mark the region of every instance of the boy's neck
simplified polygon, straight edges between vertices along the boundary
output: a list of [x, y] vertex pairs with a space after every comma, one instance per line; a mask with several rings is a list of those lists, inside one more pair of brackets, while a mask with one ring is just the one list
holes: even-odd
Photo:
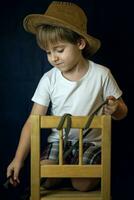
[[88, 60], [85, 59], [80, 62], [69, 71], [65, 72], [62, 72], [62, 75], [67, 79], [71, 81], [77, 81], [81, 79], [87, 72], [89, 68], [89, 64]]

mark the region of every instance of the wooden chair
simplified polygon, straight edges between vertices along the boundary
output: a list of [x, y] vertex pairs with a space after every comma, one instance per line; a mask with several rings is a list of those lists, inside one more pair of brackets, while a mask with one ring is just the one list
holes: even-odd
[[[80, 129], [79, 136], [79, 165], [69, 165], [63, 164], [63, 153], [62, 155], [63, 146], [62, 131], [59, 131], [60, 138], [59, 153], [59, 165], [40, 165], [40, 130], [43, 128], [56, 128], [60, 121], [60, 117], [52, 116], [44, 116], [32, 115], [31, 118], [31, 196], [30, 200], [80, 200], [78, 199], [85, 200], [110, 200], [110, 157], [111, 151], [110, 153], [111, 145], [111, 117], [103, 115], [101, 116], [95, 116], [91, 124], [91, 128], [97, 128], [101, 129], [102, 138], [101, 155], [101, 164], [97, 165], [86, 165], [82, 164], [82, 140], [83, 128], [87, 121], [88, 117], [77, 117], [72, 116], [72, 127]], [[94, 191], [86, 192], [63, 190], [46, 190], [42, 196], [40, 190], [40, 181], [41, 177], [63, 177], [61, 178], [68, 177], [101, 177], [101, 186], [100, 190]], [[66, 120], [63, 127], [66, 128]]]

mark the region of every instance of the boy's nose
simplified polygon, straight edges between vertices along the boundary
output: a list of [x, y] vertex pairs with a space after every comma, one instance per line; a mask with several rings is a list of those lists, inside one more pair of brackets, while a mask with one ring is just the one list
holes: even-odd
[[53, 62], [58, 61], [59, 60], [58, 56], [53, 54], [51, 58]]

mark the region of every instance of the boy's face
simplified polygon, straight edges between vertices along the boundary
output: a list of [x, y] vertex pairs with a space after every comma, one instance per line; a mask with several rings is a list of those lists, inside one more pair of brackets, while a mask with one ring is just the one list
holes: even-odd
[[62, 72], [67, 72], [73, 69], [80, 61], [83, 57], [82, 58], [82, 53], [81, 51], [83, 48], [79, 42], [77, 43], [79, 44], [72, 44], [68, 42], [59, 42], [56, 44], [50, 44], [48, 49], [46, 49], [47, 56], [49, 63], [53, 66], [57, 68]]

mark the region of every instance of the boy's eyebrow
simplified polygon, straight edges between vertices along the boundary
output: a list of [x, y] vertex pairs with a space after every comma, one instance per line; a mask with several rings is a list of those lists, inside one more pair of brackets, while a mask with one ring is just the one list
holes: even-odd
[[[58, 44], [60, 45], [56, 45], [52, 47], [52, 49], [63, 48], [66, 46], [63, 44]], [[49, 49], [46, 49], [46, 51], [49, 51]]]

